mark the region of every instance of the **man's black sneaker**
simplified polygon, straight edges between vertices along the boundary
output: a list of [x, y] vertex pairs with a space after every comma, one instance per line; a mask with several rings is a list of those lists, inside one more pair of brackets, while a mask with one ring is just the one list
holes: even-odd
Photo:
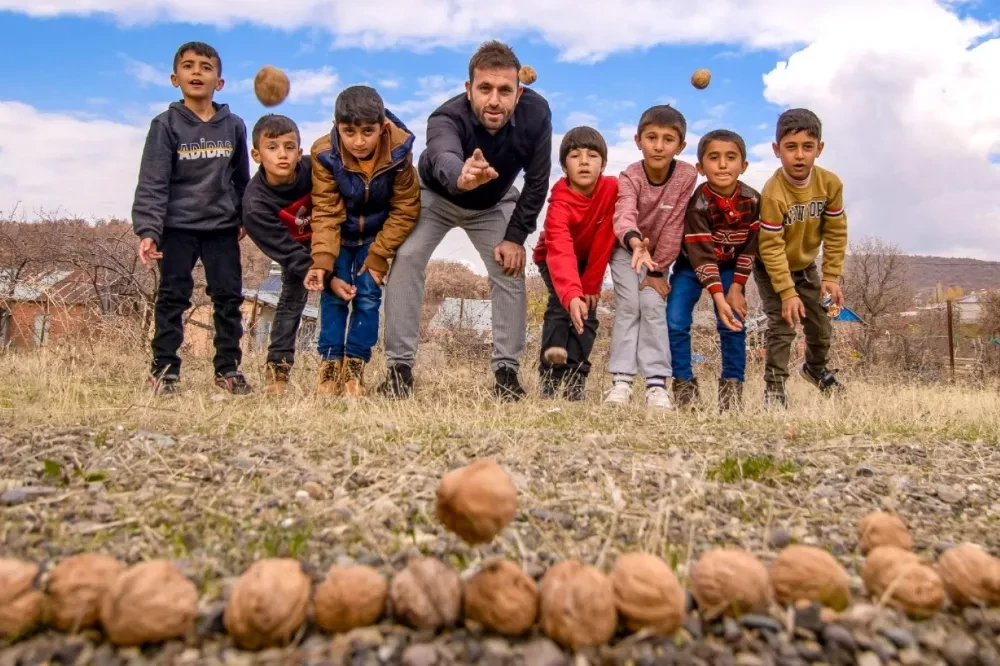
[[802, 377], [818, 388], [824, 393], [835, 393], [843, 390], [843, 385], [838, 382], [835, 376], [837, 370], [824, 369], [818, 377], [813, 374], [805, 363], [800, 367], [800, 373]]
[[495, 379], [494, 392], [496, 396], [502, 400], [509, 401], [517, 401], [524, 397], [526, 393], [520, 384], [517, 372], [515, 369], [504, 366], [498, 369], [495, 373]]
[[412, 393], [413, 385], [412, 369], [406, 365], [399, 364], [389, 367], [387, 375], [385, 379], [377, 388], [377, 393], [382, 396], [387, 398], [398, 399], [408, 398]]
[[168, 395], [177, 393], [180, 389], [179, 382], [179, 376], [175, 374], [165, 374], [161, 376], [156, 375], [150, 376], [150, 380], [154, 394], [159, 395]]
[[564, 392], [565, 398], [570, 401], [585, 401], [586, 397], [586, 388], [587, 376], [578, 372], [572, 372], [568, 375]]
[[236, 370], [215, 376], [215, 385], [233, 395], [246, 395], [251, 394], [253, 390], [241, 372]]

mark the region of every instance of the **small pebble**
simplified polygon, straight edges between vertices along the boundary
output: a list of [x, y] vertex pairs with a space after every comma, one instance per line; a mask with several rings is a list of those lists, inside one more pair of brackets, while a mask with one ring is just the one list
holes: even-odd
[[781, 527], [777, 527], [772, 531], [769, 542], [771, 547], [776, 550], [780, 550], [786, 548], [791, 542], [791, 536], [785, 528]]
[[878, 633], [891, 641], [896, 647], [901, 649], [913, 646], [915, 643], [912, 633], [907, 630], [895, 627], [883, 627], [878, 630]]
[[749, 614], [741, 616], [740, 621], [745, 628], [769, 631], [779, 633], [782, 631], [782, 625], [776, 620], [766, 615], [754, 614]]
[[758, 656], [745, 652], [739, 652], [735, 658], [735, 666], [765, 666], [765, 662]]
[[730, 643], [738, 643], [743, 636], [743, 633], [738, 623], [730, 617], [725, 617], [723, 620], [723, 636], [726, 641]]
[[569, 666], [570, 663], [567, 657], [554, 642], [546, 638], [538, 638], [520, 647], [518, 650], [526, 665], [535, 666]]
[[795, 608], [795, 626], [803, 628], [813, 632], [819, 632], [823, 630], [824, 623], [821, 617], [821, 605], [814, 603]]
[[971, 666], [976, 663], [978, 647], [974, 639], [964, 633], [958, 632], [954, 632], [948, 636], [945, 646], [942, 651], [942, 655], [950, 666]]
[[416, 644], [408, 647], [403, 651], [401, 663], [405, 666], [433, 666], [438, 661], [438, 655], [435, 646], [430, 644]]
[[857, 658], [857, 666], [882, 666], [883, 662], [878, 655], [869, 651], [860, 654]]
[[829, 644], [834, 644], [847, 651], [852, 652], [857, 649], [857, 644], [854, 638], [848, 629], [840, 625], [834, 624], [830, 624], [825, 627], [823, 631], [823, 637], [825, 642]]
[[922, 656], [919, 650], [911, 647], [911, 648], [902, 649], [896, 659], [904, 666], [920, 666], [923, 662]]

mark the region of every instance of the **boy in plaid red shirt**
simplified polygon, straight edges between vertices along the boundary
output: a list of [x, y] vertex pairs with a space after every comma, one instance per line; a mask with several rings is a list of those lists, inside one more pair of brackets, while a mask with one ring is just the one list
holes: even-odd
[[667, 319], [671, 351], [674, 399], [678, 405], [688, 405], [699, 399], [698, 383], [693, 373], [690, 331], [695, 307], [704, 288], [708, 290], [714, 302], [721, 348], [722, 364], [718, 395], [719, 409], [726, 410], [740, 405], [745, 374], [746, 350], [744, 321], [747, 311], [744, 288], [752, 272], [759, 232], [760, 194], [738, 179], [748, 167], [745, 142], [737, 133], [726, 130], [714, 130], [701, 137], [698, 148], [698, 172], [708, 180], [696, 188], [686, 211], [683, 249], [670, 275], [671, 291], [667, 306]]

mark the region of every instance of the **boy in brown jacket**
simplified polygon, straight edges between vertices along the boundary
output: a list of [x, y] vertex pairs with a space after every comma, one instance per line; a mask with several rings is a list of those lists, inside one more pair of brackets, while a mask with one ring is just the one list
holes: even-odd
[[337, 97], [334, 126], [330, 134], [315, 141], [311, 151], [313, 169], [312, 266], [306, 278], [307, 289], [321, 292], [321, 321], [318, 350], [322, 357], [317, 390], [320, 395], [364, 396], [363, 371], [378, 337], [382, 286], [389, 267], [389, 261], [416, 224], [420, 209], [420, 187], [412, 157], [413, 135], [400, 120], [386, 110], [378, 93], [368, 86], [349, 86]]

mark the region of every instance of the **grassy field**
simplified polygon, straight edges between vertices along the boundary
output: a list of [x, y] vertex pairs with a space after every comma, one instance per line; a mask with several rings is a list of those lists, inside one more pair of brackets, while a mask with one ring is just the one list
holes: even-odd
[[[461, 570], [491, 554], [504, 552], [537, 576], [556, 559], [579, 558], [607, 569], [618, 553], [642, 549], [662, 554], [684, 580], [689, 562], [712, 545], [741, 545], [768, 561], [785, 541], [820, 545], [838, 556], [857, 582], [856, 521], [871, 509], [893, 508], [908, 522], [918, 550], [934, 555], [950, 543], [972, 540], [996, 551], [1000, 513], [1000, 398], [996, 392], [957, 386], [873, 383], [846, 376], [848, 395], [828, 400], [797, 378], [790, 384], [791, 409], [769, 414], [759, 407], [762, 385], [756, 377], [747, 383], [745, 410], [722, 417], [710, 408], [715, 386], [705, 381], [703, 410], [650, 413], [640, 406], [620, 409], [601, 405], [600, 386], [591, 386], [588, 403], [530, 399], [512, 405], [492, 401], [486, 362], [452, 359], [418, 367], [416, 397], [402, 402], [321, 400], [312, 396], [316, 360], [307, 356], [293, 372], [293, 389], [280, 399], [263, 395], [262, 359], [251, 354], [243, 364], [258, 392], [248, 397], [225, 396], [211, 385], [210, 363], [199, 359], [185, 366], [180, 395], [154, 398], [144, 382], [145, 355], [100, 348], [61, 348], [0, 356], [0, 543], [9, 555], [48, 561], [82, 550], [110, 552], [130, 562], [156, 557], [174, 558], [202, 587], [204, 608], [220, 603], [231, 580], [257, 558], [279, 555], [298, 557], [320, 575], [332, 564], [349, 559], [393, 568], [415, 551], [437, 555]], [[520, 492], [518, 517], [491, 546], [473, 550], [445, 532], [434, 518], [434, 491], [439, 477], [449, 469], [485, 456], [508, 468]], [[537, 394], [532, 367], [521, 371], [531, 393]], [[380, 361], [369, 370], [369, 385], [382, 378]]]

